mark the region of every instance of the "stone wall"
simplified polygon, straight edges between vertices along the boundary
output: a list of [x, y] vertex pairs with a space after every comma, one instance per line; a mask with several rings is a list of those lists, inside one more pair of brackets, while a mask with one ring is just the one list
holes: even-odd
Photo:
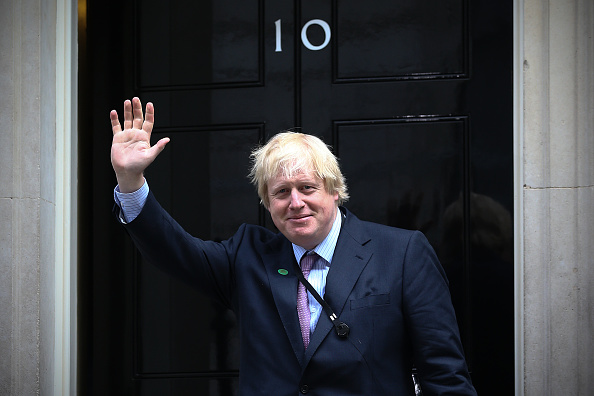
[[52, 394], [54, 374], [54, 341], [55, 195], [56, 57], [56, 22], [55, 1], [12, 0], [0, 2], [0, 249], [0, 395], [19, 395]]
[[523, 76], [524, 82], [523, 179], [523, 286], [524, 390], [526, 395], [594, 395], [594, 35], [594, 6], [591, 0], [524, 0], [524, 45]]

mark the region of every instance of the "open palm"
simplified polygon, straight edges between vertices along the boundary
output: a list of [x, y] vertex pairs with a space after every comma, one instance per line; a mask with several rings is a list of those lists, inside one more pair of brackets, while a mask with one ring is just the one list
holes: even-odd
[[124, 101], [124, 128], [122, 129], [116, 110], [112, 110], [110, 114], [113, 136], [111, 151], [111, 161], [118, 180], [120, 191], [125, 192], [132, 192], [141, 187], [144, 181], [143, 172], [150, 165], [169, 142], [169, 138], [160, 139], [153, 147], [150, 143], [150, 138], [154, 123], [154, 105], [149, 102], [146, 106], [146, 119], [143, 115], [142, 106], [138, 97]]

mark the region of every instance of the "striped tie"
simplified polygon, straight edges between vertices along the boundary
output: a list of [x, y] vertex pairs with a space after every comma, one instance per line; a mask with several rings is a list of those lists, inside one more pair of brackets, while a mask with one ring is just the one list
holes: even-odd
[[[307, 291], [304, 285], [299, 281], [297, 296], [297, 308], [304, 345], [306, 349], [309, 345], [310, 333], [310, 311]], [[302, 257], [301, 264], [301, 270], [305, 279], [307, 279], [312, 268], [317, 258], [317, 254], [313, 253], [314, 254], [306, 254]]]

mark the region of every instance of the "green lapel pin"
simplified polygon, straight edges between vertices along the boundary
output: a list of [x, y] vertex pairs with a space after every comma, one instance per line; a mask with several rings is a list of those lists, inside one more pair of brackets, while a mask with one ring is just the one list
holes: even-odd
[[282, 275], [287, 275], [288, 273], [289, 272], [285, 269], [282, 269], [282, 268], [278, 270], [278, 273]]

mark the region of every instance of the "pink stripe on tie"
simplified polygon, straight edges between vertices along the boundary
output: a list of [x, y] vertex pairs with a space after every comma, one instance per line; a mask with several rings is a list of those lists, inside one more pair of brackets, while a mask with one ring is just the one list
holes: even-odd
[[[310, 339], [310, 311], [307, 291], [304, 285], [299, 281], [297, 296], [297, 308], [303, 340], [305, 349], [307, 349]], [[312, 268], [318, 256], [314, 253], [310, 254], [305, 254], [301, 260], [301, 270], [305, 279], [307, 279]]]

